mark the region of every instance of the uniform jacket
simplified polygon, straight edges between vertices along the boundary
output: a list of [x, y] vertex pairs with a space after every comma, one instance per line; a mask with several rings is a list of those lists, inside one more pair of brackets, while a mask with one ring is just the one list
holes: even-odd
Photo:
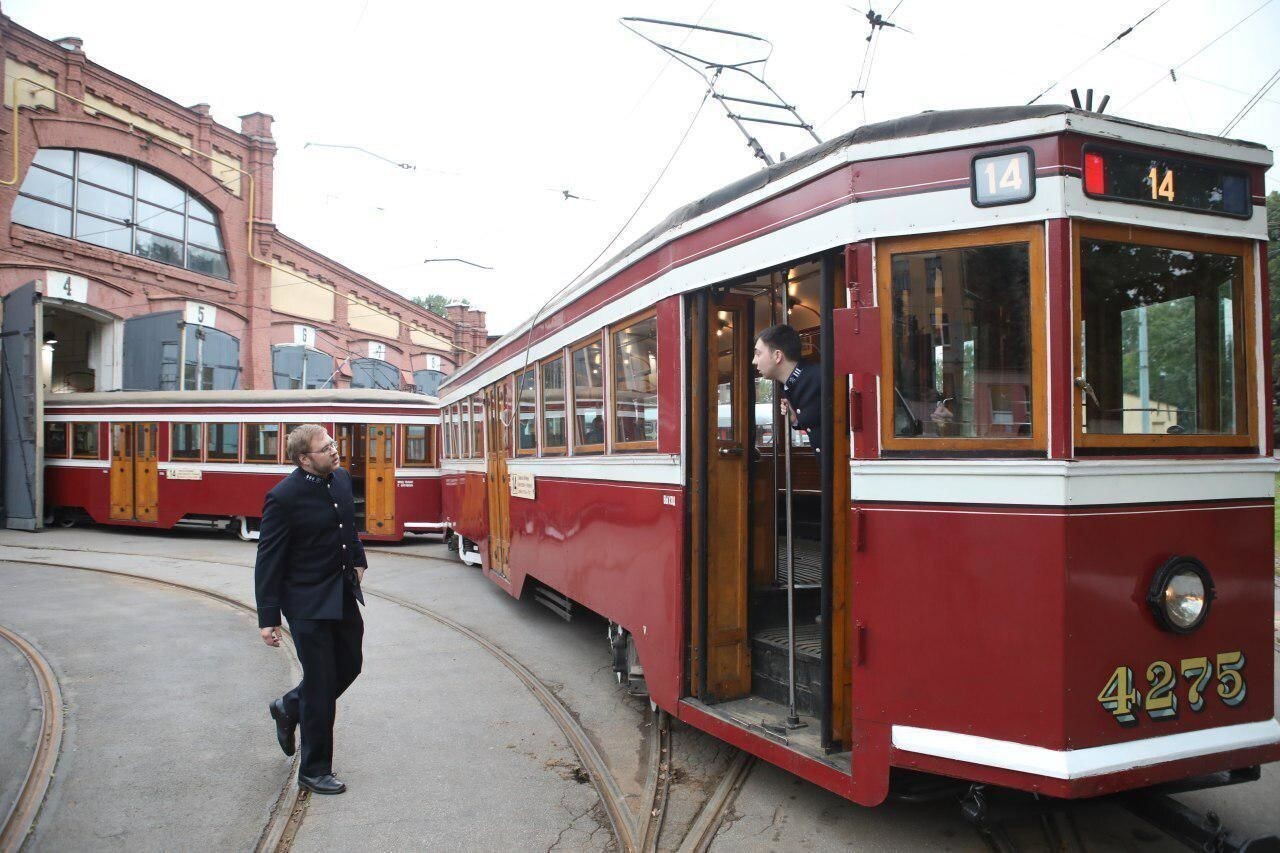
[[345, 469], [337, 468], [327, 477], [318, 477], [297, 468], [267, 494], [264, 505], [255, 566], [256, 599], [260, 627], [279, 626], [282, 612], [287, 619], [342, 619], [345, 574], [350, 577], [356, 598], [363, 604], [363, 596], [354, 577], [354, 567], [368, 567], [365, 554], [356, 530], [351, 476]]
[[817, 452], [821, 452], [823, 447], [822, 438], [821, 379], [819, 366], [814, 363], [802, 362], [797, 364], [792, 373], [783, 384], [782, 391], [783, 395], [797, 412], [796, 427], [807, 431], [811, 445]]

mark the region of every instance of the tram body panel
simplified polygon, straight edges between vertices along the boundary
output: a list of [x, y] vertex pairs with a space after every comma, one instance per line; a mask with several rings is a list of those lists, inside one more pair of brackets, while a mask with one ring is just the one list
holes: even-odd
[[[1066, 748], [1075, 749], [1273, 719], [1273, 645], [1266, 629], [1272, 621], [1274, 511], [1270, 501], [1247, 501], [1237, 505], [1096, 509], [1070, 513], [1067, 526], [1066, 677], [1064, 683], [1067, 720]], [[1196, 557], [1209, 571], [1216, 591], [1203, 625], [1187, 635], [1161, 629], [1145, 601], [1155, 573], [1174, 556]], [[1099, 700], [1118, 670], [1136, 699], [1126, 713], [1105, 710]]]
[[518, 596], [526, 577], [532, 577], [630, 631], [645, 669], [645, 682], [654, 701], [673, 713], [680, 695], [684, 602], [684, 493], [680, 487], [658, 484], [625, 483], [537, 477], [537, 500], [513, 497], [510, 505], [512, 533], [509, 590]]

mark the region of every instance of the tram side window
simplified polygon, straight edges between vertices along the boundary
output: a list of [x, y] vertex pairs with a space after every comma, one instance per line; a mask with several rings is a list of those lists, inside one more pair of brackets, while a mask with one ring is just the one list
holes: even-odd
[[567, 451], [566, 406], [564, 380], [564, 360], [562, 356], [541, 364], [542, 410], [542, 438], [544, 454], [561, 454]]
[[99, 459], [99, 428], [97, 423], [73, 423], [72, 428], [72, 458], [89, 459]]
[[419, 467], [433, 467], [434, 455], [432, 451], [431, 431], [427, 425], [411, 425], [404, 426], [405, 433], [404, 444], [404, 462], [406, 466]]
[[280, 428], [279, 424], [246, 423], [245, 428], [245, 462], [268, 462], [273, 463], [278, 461]]
[[1081, 259], [1083, 364], [1086, 386], [1081, 389], [1085, 435], [1232, 435], [1248, 433], [1246, 376], [1245, 281], [1243, 256], [1081, 237]]
[[603, 348], [599, 338], [572, 351], [571, 356], [573, 388], [574, 453], [598, 453], [604, 450], [605, 414]]
[[518, 423], [518, 444], [517, 451], [519, 455], [535, 454], [537, 449], [537, 410], [537, 385], [536, 370], [530, 369], [519, 376], [517, 392], [519, 410]]
[[656, 446], [658, 421], [656, 317], [651, 316], [612, 331], [612, 357], [614, 381], [614, 448], [619, 449], [649, 449]]
[[891, 268], [893, 359], [894, 435], [898, 437], [996, 439], [1029, 438], [1033, 436], [1031, 276], [1031, 255], [1029, 243], [1008, 243], [893, 254]]
[[451, 422], [451, 407], [446, 407], [442, 409], [441, 418], [441, 432], [443, 444], [443, 456], [447, 459], [451, 459], [453, 455], [453, 448]]
[[235, 462], [239, 461], [239, 424], [233, 423], [228, 424], [214, 423], [207, 425], [207, 459], [211, 461], [226, 461]]
[[193, 461], [198, 462], [202, 460], [201, 449], [202, 429], [200, 424], [188, 423], [174, 423], [172, 426], [170, 459], [176, 461]]
[[68, 424], [64, 422], [45, 422], [45, 444], [44, 454], [46, 458], [66, 458], [68, 450]]
[[477, 394], [472, 400], [472, 457], [477, 458], [484, 458], [484, 416], [483, 395]]

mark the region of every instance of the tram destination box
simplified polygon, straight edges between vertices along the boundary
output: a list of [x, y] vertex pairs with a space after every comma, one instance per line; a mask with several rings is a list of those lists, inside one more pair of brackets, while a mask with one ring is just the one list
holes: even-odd
[[1168, 156], [1160, 152], [1140, 152], [1086, 145], [1084, 152], [1084, 191], [1090, 197], [1246, 219], [1252, 216], [1249, 176], [1243, 172], [1207, 162]]

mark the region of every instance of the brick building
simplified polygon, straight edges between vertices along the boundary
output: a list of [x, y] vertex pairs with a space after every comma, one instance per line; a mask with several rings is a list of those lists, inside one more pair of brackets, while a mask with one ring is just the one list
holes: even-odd
[[4, 117], [0, 124], [0, 294], [5, 300], [5, 332], [35, 335], [44, 393], [85, 390], [250, 389], [317, 387], [411, 387], [433, 394], [441, 379], [488, 344], [484, 312], [453, 304], [441, 318], [283, 234], [273, 221], [273, 117], [259, 112], [242, 117], [239, 132], [212, 121], [208, 105], [182, 106], [88, 60], [79, 39], [45, 40], [0, 14], [0, 41], [4, 55]]

